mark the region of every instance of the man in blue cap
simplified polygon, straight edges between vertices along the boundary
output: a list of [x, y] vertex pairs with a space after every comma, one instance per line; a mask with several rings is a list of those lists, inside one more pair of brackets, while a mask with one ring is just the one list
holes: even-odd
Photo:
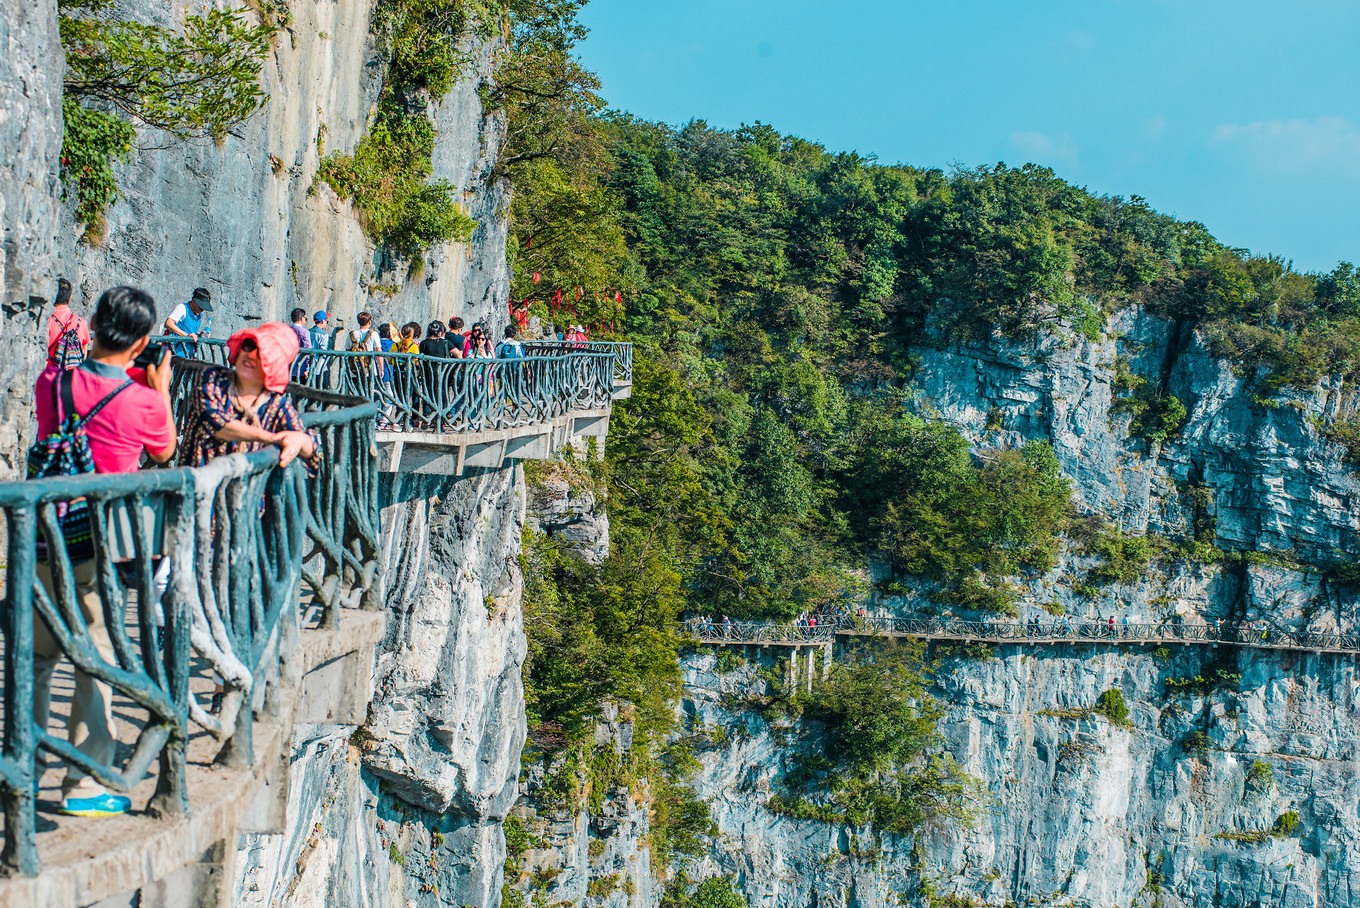
[[210, 293], [206, 288], [199, 287], [194, 290], [190, 300], [175, 307], [164, 322], [164, 333], [173, 336], [182, 336], [195, 342], [175, 345], [174, 354], [184, 357], [192, 356], [192, 347], [201, 339], [210, 335], [212, 319], [212, 309]]

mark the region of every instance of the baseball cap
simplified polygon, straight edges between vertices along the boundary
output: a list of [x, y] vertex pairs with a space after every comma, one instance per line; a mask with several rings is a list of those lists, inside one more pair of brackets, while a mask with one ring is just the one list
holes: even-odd
[[324, 311], [319, 311], [314, 314], [313, 318], [314, 322], [318, 324], [328, 319], [328, 313]]
[[194, 290], [192, 295], [192, 299], [196, 306], [205, 311], [213, 311], [210, 293], [206, 288], [199, 287]]

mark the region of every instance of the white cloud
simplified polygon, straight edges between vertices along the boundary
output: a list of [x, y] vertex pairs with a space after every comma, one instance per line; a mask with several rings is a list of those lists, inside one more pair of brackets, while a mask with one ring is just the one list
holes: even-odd
[[1213, 133], [1213, 144], [1240, 149], [1257, 167], [1283, 174], [1295, 175], [1307, 172], [1330, 172], [1360, 177], [1360, 130], [1343, 117], [1321, 117], [1312, 120], [1298, 119], [1260, 121], [1245, 125], [1227, 124], [1218, 126]]
[[1035, 163], [1075, 165], [1078, 157], [1078, 148], [1072, 143], [1070, 135], [1066, 134], [1056, 140], [1041, 132], [1031, 131], [1019, 131], [1011, 133], [1010, 140], [1011, 145]]

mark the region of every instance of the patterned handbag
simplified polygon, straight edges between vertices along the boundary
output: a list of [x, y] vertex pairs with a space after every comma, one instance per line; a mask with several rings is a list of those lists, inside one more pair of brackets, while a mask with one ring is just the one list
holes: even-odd
[[[133, 383], [130, 378], [102, 399], [83, 417], [76, 412], [72, 388], [73, 371], [61, 370], [52, 383], [53, 407], [58, 419], [57, 431], [33, 443], [27, 454], [27, 472], [30, 479], [81, 475], [96, 472], [86, 428], [89, 422], [120, 393]], [[56, 512], [71, 563], [89, 560], [94, 556], [93, 537], [88, 504], [84, 498], [56, 502]], [[36, 552], [38, 561], [47, 561], [48, 547], [44, 532], [40, 525], [37, 535]]]

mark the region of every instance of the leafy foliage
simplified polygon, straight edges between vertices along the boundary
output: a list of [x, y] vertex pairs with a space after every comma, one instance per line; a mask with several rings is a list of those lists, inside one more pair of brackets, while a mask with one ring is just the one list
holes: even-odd
[[383, 0], [376, 8], [370, 25], [387, 57], [386, 78], [373, 122], [351, 154], [333, 153], [323, 158], [315, 179], [328, 183], [341, 197], [353, 200], [366, 234], [396, 260], [414, 261], [427, 248], [441, 242], [467, 242], [476, 226], [455, 198], [457, 188], [447, 181], [430, 182], [435, 131], [428, 107], [450, 89], [471, 60], [460, 43], [476, 25], [485, 32], [500, 14], [501, 6], [481, 4], [473, 0]]
[[476, 223], [455, 202], [455, 187], [447, 181], [429, 183], [435, 134], [433, 125], [425, 114], [411, 114], [393, 105], [381, 106], [375, 122], [351, 155], [333, 154], [323, 160], [316, 178], [328, 182], [339, 196], [353, 198], [359, 208], [361, 222], [366, 232], [399, 258], [412, 259], [429, 246], [442, 241], [467, 241]]
[[110, 109], [152, 127], [162, 129], [181, 139], [203, 134], [219, 138], [259, 109], [267, 98], [259, 77], [274, 28], [268, 23], [252, 23], [243, 11], [212, 9], [184, 16], [182, 33], [164, 27], [94, 15], [110, 6], [109, 0], [60, 0], [60, 33], [67, 55], [64, 93], [84, 105]]
[[1096, 710], [1102, 714], [1114, 725], [1122, 726], [1129, 725], [1129, 710], [1122, 692], [1117, 689], [1110, 689], [1103, 692], [1097, 700]]
[[131, 123], [115, 115], [83, 107], [71, 97], [64, 97], [63, 104], [65, 128], [62, 151], [62, 176], [66, 194], [74, 193], [77, 199], [76, 219], [91, 225], [98, 224], [104, 209], [115, 202], [118, 196], [118, 188], [112, 164], [121, 160], [131, 151], [135, 130]]
[[925, 667], [920, 644], [893, 647], [837, 665], [828, 682], [816, 686], [811, 694], [795, 695], [790, 705], [801, 710], [803, 719], [820, 723], [821, 729], [794, 758], [794, 768], [783, 780], [785, 790], [769, 800], [769, 809], [798, 818], [872, 826], [884, 833], [909, 836], [927, 827], [952, 822], [972, 826], [988, 800], [985, 790], [958, 767], [944, 750], [937, 726], [943, 712], [925, 688]]
[[177, 140], [205, 134], [220, 140], [234, 127], [249, 118], [267, 99], [259, 77], [276, 23], [267, 19], [254, 25], [244, 12], [209, 8], [202, 13], [185, 15], [181, 31], [108, 16], [111, 0], [59, 0], [60, 37], [66, 53], [63, 104], [64, 130], [61, 173], [68, 194], [74, 191], [77, 200], [76, 217], [87, 225], [87, 237], [102, 232], [102, 211], [119, 198], [113, 165], [130, 153], [137, 123], [164, 130]]
[[660, 904], [662, 908], [746, 908], [747, 904], [746, 900], [737, 887], [730, 879], [723, 877], [709, 877], [694, 885], [684, 873], [680, 872], [666, 884]]

